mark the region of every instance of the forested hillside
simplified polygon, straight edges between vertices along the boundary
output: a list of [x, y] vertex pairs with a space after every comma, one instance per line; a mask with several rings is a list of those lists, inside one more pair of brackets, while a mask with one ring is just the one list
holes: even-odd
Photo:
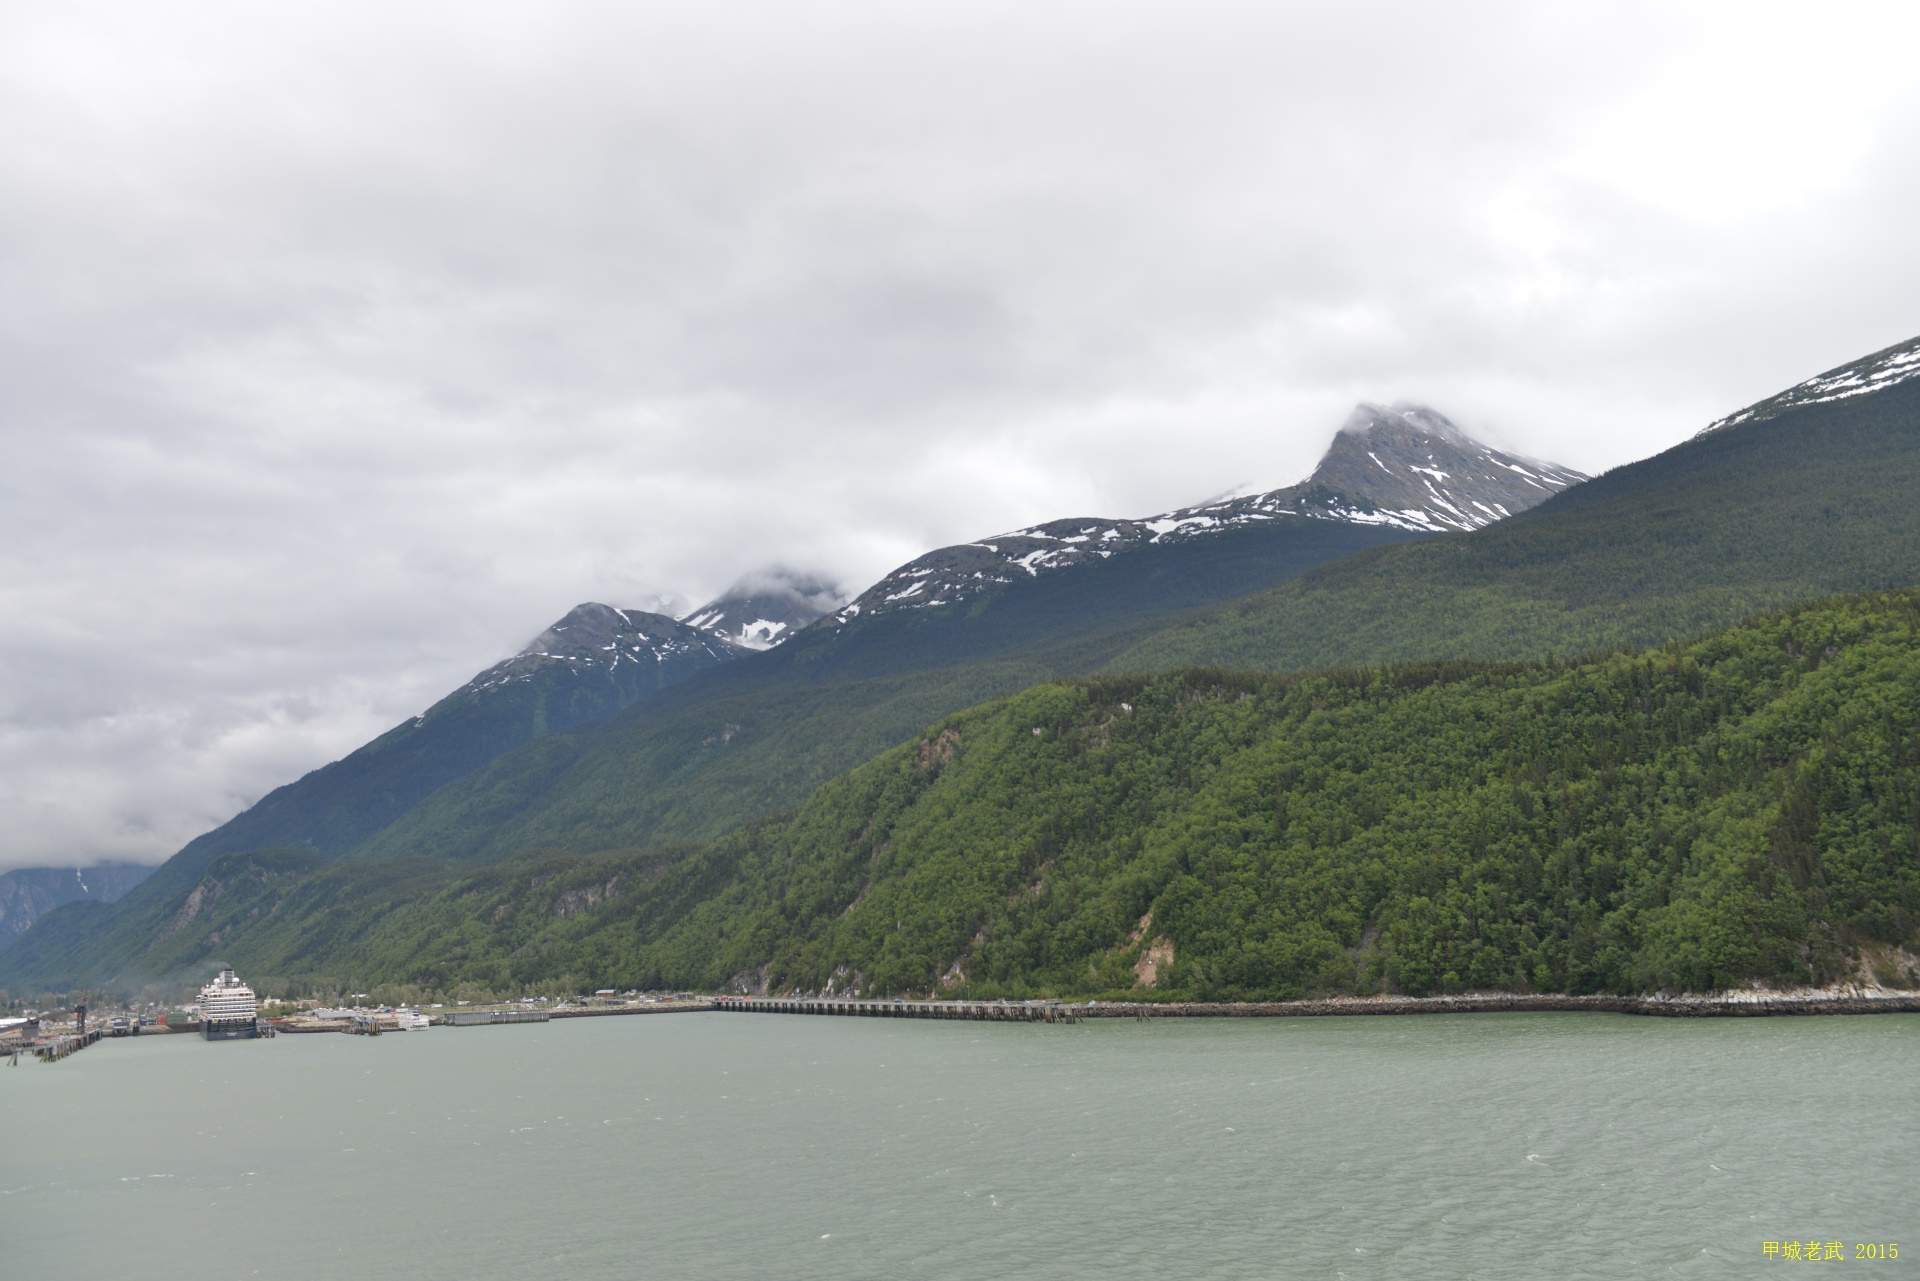
[[[1277, 997], [1351, 991], [1712, 989], [1747, 981], [1830, 981], [1864, 964], [1892, 980], [1920, 933], [1920, 591], [1838, 600], [1760, 619], [1705, 641], [1574, 664], [1440, 662], [1284, 676], [1208, 671], [1050, 683], [960, 714], [820, 790], [791, 818], [754, 825], [699, 850], [527, 857], [477, 869], [412, 860], [323, 866], [284, 854], [223, 859], [145, 963], [157, 971], [219, 956], [275, 982], [411, 983], [421, 988], [633, 985], [834, 990]], [[34, 974], [69, 972], [88, 958], [78, 920], [103, 908], [64, 907], [15, 950]]]
[[796, 805], [823, 783], [907, 738], [938, 717], [1062, 674], [1095, 670], [1121, 646], [1170, 616], [1274, 583], [1363, 549], [1408, 541], [1408, 531], [1283, 516], [1200, 541], [1137, 549], [1124, 558], [1011, 585], [988, 597], [947, 610], [895, 614], [841, 630], [809, 630], [775, 650], [707, 674], [624, 716], [529, 745], [454, 783], [354, 851], [354, 857], [380, 858], [424, 854], [464, 859], [495, 859], [540, 846], [584, 851], [624, 844], [710, 839], [747, 821]]

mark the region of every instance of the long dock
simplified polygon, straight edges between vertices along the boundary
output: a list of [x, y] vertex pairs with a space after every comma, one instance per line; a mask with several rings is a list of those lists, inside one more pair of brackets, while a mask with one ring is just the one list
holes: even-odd
[[817, 998], [786, 998], [725, 996], [715, 998], [711, 1008], [721, 1011], [856, 1017], [945, 1019], [987, 1021], [1077, 1023], [1081, 1008], [1051, 1001], [1039, 1002], [872, 1000]]

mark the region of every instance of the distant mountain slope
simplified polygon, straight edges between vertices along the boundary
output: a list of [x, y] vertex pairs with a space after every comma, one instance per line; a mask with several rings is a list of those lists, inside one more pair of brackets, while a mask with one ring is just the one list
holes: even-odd
[[1660, 455], [1616, 469], [1506, 522], [1464, 536], [1375, 551], [1324, 568], [1208, 615], [1178, 623], [1112, 657], [1112, 670], [1157, 670], [1202, 664], [1280, 670], [1436, 656], [1519, 657], [1649, 644], [1708, 632], [1762, 610], [1839, 593], [1920, 582], [1920, 377], [1920, 338], [1818, 378], [1725, 419], [1705, 433]]
[[441, 787], [526, 742], [612, 714], [739, 654], [716, 638], [661, 615], [584, 603], [551, 626], [517, 655], [491, 667], [428, 709], [345, 757], [280, 788], [222, 826], [194, 840], [163, 867], [143, 894], [174, 893], [219, 854], [267, 848], [295, 848], [333, 858], [359, 845]]
[[[1430, 663], [1295, 676], [1200, 672], [1049, 683], [948, 718], [817, 792], [790, 818], [749, 826], [701, 850], [532, 855], [481, 868], [405, 860], [325, 864], [304, 854], [229, 855], [212, 865], [141, 962], [177, 970], [225, 958], [261, 980], [493, 988], [632, 986], [951, 994], [1269, 998], [1347, 992], [1714, 990], [1750, 981], [1915, 983], [1920, 917], [1920, 591], [1834, 601], [1758, 620], [1701, 642], [1583, 664]], [[91, 947], [83, 922], [110, 909], [76, 903], [15, 946], [33, 974], [111, 973]]]
[[[284, 992], [286, 977], [348, 981], [367, 973], [351, 959], [363, 931], [395, 903], [432, 897], [458, 869], [417, 859], [343, 865], [307, 851], [265, 850], [219, 854], [201, 867], [178, 895], [125, 898], [112, 906], [92, 901], [74, 902], [52, 912], [0, 956], [6, 984], [59, 991], [84, 982], [135, 988], [150, 982], [205, 980], [209, 962], [226, 962], [229, 953], [258, 990], [270, 983]], [[302, 956], [328, 959], [328, 969], [263, 967], [265, 960], [289, 961]], [[345, 876], [314, 875], [335, 868], [350, 869]], [[287, 903], [287, 892], [298, 887], [303, 897]]]
[[65, 903], [87, 899], [110, 904], [153, 873], [152, 865], [107, 864], [82, 868], [26, 868], [0, 873], [0, 948], [6, 947], [46, 912]]

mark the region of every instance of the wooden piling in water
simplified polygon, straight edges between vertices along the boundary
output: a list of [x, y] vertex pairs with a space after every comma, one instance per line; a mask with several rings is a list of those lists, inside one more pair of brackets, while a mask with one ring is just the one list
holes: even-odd
[[58, 1037], [45, 1044], [31, 1047], [34, 1054], [44, 1062], [57, 1062], [98, 1041], [104, 1034], [103, 1029], [97, 1028], [71, 1036]]

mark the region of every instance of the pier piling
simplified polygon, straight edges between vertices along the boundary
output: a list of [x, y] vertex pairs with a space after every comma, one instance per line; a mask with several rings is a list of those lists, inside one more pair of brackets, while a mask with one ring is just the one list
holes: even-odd
[[1076, 1023], [1080, 1017], [1079, 1007], [1055, 1001], [1020, 1002], [871, 1000], [844, 998], [719, 997], [714, 1000], [713, 1008], [724, 1011], [860, 1017], [946, 1019], [1058, 1023]]
[[34, 1054], [44, 1062], [57, 1062], [95, 1043], [104, 1035], [104, 1029], [96, 1028], [69, 1036], [56, 1037], [45, 1043], [31, 1047]]

